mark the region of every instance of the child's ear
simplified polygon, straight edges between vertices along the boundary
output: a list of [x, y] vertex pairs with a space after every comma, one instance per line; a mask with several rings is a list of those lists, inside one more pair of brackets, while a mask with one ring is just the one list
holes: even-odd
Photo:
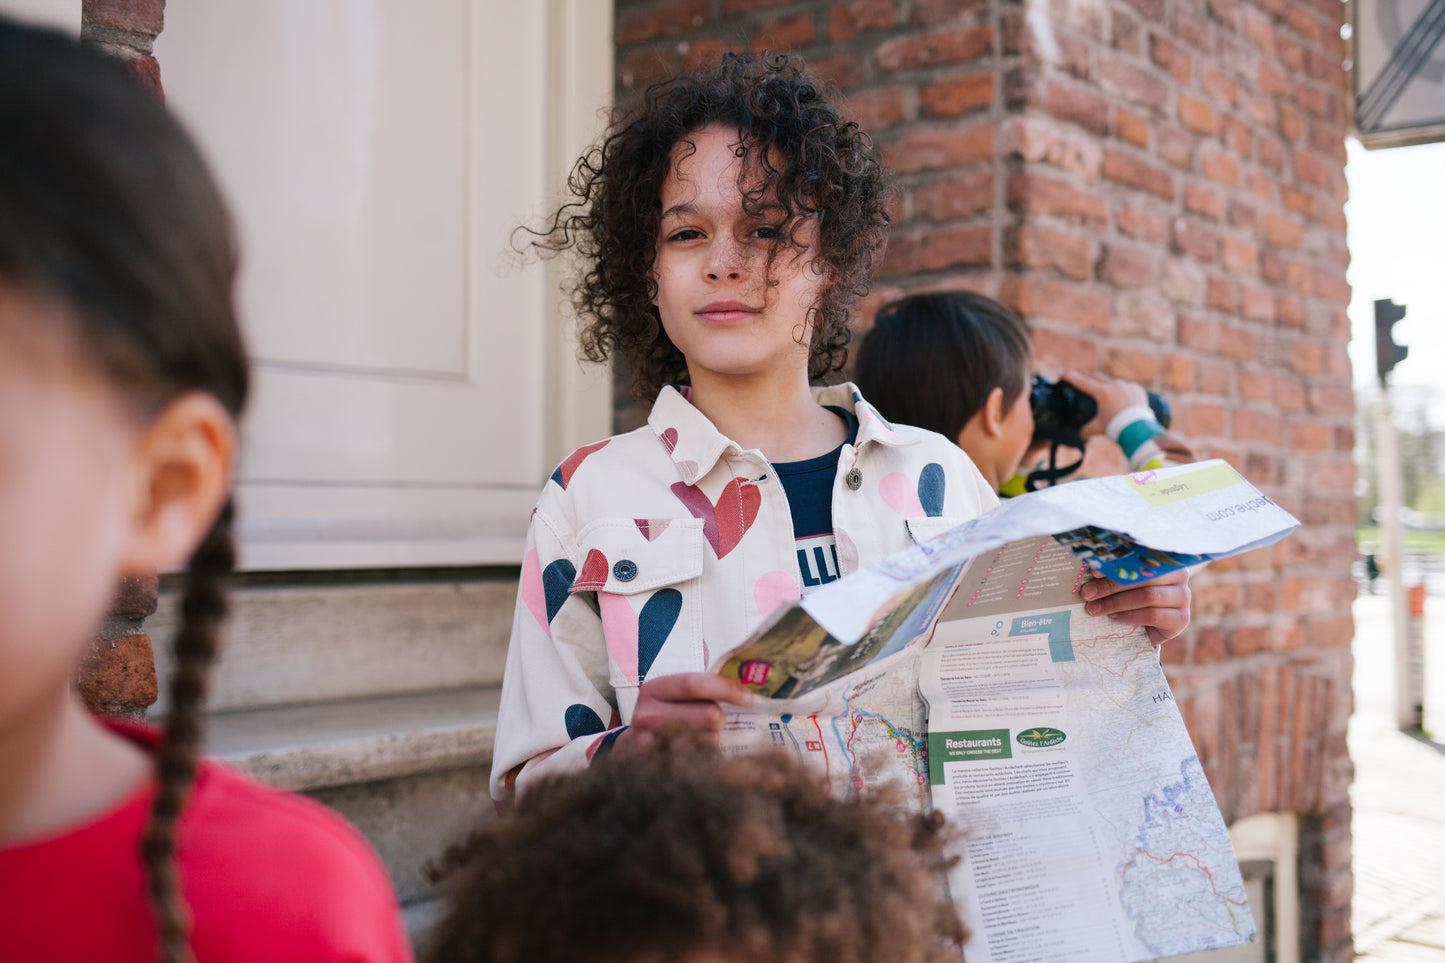
[[144, 428], [136, 449], [139, 464], [128, 547], [122, 562], [125, 574], [146, 574], [182, 566], [207, 533], [229, 494], [237, 440], [235, 423], [218, 399], [204, 392], [191, 392], [172, 401]]
[[988, 437], [993, 438], [999, 437], [1003, 434], [1004, 408], [1004, 393], [1002, 387], [994, 387], [987, 397], [983, 406], [977, 414], [980, 424], [979, 426]]

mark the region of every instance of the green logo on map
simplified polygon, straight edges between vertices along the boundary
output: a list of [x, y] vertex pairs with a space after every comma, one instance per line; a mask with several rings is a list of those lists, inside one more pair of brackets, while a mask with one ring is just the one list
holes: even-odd
[[1031, 729], [1019, 732], [1015, 738], [1018, 743], [1029, 748], [1041, 748], [1053, 746], [1063, 742], [1067, 736], [1060, 730], [1049, 727], [1036, 727]]

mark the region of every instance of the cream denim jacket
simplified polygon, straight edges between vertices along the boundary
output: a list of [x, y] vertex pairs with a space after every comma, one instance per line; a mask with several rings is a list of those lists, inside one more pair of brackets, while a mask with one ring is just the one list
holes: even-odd
[[[645, 427], [576, 450], [552, 473], [531, 518], [502, 692], [491, 781], [492, 796], [502, 802], [536, 774], [584, 766], [629, 723], [641, 682], [651, 676], [705, 670], [714, 657], [736, 646], [777, 605], [800, 594], [801, 581], [790, 511], [781, 483], [759, 450], [744, 450], [726, 437], [674, 387], [663, 388]], [[840, 574], [846, 574], [993, 508], [998, 499], [962, 450], [938, 434], [888, 423], [848, 384], [813, 390], [819, 403], [852, 409], [860, 422], [855, 444], [843, 447], [833, 488], [832, 512]]]

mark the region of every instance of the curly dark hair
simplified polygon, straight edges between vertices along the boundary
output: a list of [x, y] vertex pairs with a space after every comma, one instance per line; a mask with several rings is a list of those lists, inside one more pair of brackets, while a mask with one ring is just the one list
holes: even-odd
[[910, 814], [893, 795], [861, 795], [839, 801], [790, 755], [724, 756], [714, 748], [673, 746], [627, 756], [604, 756], [583, 772], [556, 775], [533, 786], [516, 808], [450, 851], [432, 874], [452, 873], [448, 911], [429, 950], [436, 963], [518, 963], [537, 960], [680, 961], [710, 951], [726, 958], [795, 963], [862, 963], [884, 959], [906, 963], [955, 961], [966, 933], [943, 886], [949, 833], [940, 814]]
[[636, 108], [617, 111], [602, 143], [581, 156], [567, 183], [574, 200], [562, 206], [542, 231], [523, 230], [535, 236], [528, 244], [547, 253], [575, 250], [587, 263], [571, 294], [582, 321], [580, 356], [598, 363], [615, 354], [634, 368], [633, 391], [647, 401], [665, 384], [687, 382], [686, 360], [664, 331], [653, 300], [658, 290], [652, 274], [659, 232], [662, 187], [672, 167], [674, 146], [714, 122], [736, 127], [741, 135], [740, 157], [743, 174], [765, 173], [761, 185], [745, 191], [744, 208], [752, 215], [765, 203], [781, 207], [787, 228], [772, 248], [769, 265], [805, 218], [816, 218], [819, 230], [813, 258], [826, 276], [816, 304], [810, 309], [810, 380], [843, 368], [847, 355], [849, 314], [867, 291], [870, 271], [887, 238], [890, 184], [867, 134], [838, 114], [819, 82], [807, 75], [799, 61], [782, 56], [725, 54], [720, 66], [651, 85]]

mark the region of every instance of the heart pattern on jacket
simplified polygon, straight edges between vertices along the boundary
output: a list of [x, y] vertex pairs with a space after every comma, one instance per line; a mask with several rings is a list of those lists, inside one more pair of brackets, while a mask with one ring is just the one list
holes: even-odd
[[704, 534], [719, 560], [734, 549], [756, 520], [761, 502], [761, 494], [757, 486], [744, 477], [735, 477], [724, 486], [715, 504], [697, 487], [678, 482], [671, 485], [671, 490], [696, 519], [704, 521]]

